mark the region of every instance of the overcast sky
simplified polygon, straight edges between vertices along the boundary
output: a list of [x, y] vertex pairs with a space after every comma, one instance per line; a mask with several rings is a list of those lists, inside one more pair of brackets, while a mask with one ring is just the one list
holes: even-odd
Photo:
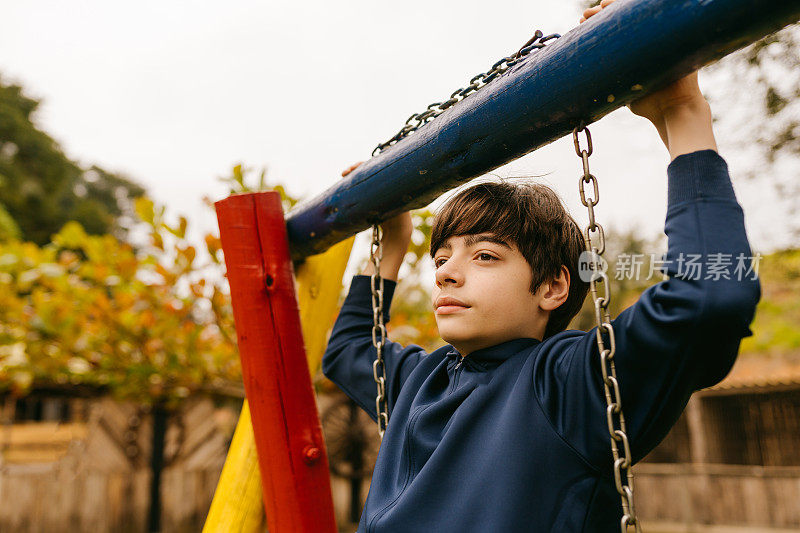
[[[342, 168], [368, 157], [376, 144], [395, 134], [409, 114], [442, 99], [503, 56], [517, 50], [535, 30], [564, 33], [578, 23], [578, 2], [509, 0], [445, 2], [438, 0], [315, 2], [278, 1], [264, 2], [143, 1], [128, 3], [88, 0], [67, 1], [4, 2], [0, 28], [0, 72], [6, 81], [22, 83], [29, 95], [43, 100], [36, 122], [56, 138], [71, 158], [122, 173], [145, 185], [155, 201], [166, 204], [170, 215], [185, 214], [196, 232], [216, 229], [215, 215], [200, 202], [204, 194], [220, 200], [227, 191], [217, 180], [239, 162], [252, 167], [268, 166], [270, 178], [287, 184], [291, 194], [313, 196], [336, 181]], [[666, 207], [666, 167], [669, 157], [651, 124], [622, 108], [592, 127], [595, 150], [590, 166], [600, 181], [601, 199], [597, 212], [601, 224], [618, 228], [636, 228], [648, 237], [662, 232]], [[581, 225], [587, 220], [576, 189], [581, 166], [569, 139], [563, 139], [494, 172], [498, 175], [546, 174], [541, 180], [555, 187]], [[766, 190], [737, 178], [742, 155], [727, 151], [728, 139], [719, 138], [722, 155], [729, 161], [754, 251], [764, 251], [787, 244]], [[701, 76], [701, 86], [714, 82]]]

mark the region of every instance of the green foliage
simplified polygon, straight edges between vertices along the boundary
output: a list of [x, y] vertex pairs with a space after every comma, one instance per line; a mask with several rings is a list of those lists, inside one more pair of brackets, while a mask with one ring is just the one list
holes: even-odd
[[233, 167], [231, 176], [220, 178], [220, 181], [231, 184], [230, 194], [234, 194], [259, 191], [264, 190], [265, 186], [266, 168], [262, 169], [259, 175], [259, 184], [254, 188], [250, 186], [246, 183], [246, 176], [250, 171], [252, 169], [246, 169], [241, 163]]
[[0, 243], [12, 239], [19, 239], [21, 236], [21, 232], [18, 226], [14, 220], [8, 213], [2, 205], [0, 205]]
[[800, 292], [800, 248], [775, 252], [763, 257], [759, 266], [759, 274], [762, 290], [762, 297], [757, 309], [755, 318], [751, 328], [754, 335], [743, 340], [741, 348], [742, 352], [757, 353], [774, 357], [800, 357], [800, 300], [796, 297]]
[[22, 395], [34, 385], [83, 385], [104, 388], [121, 397], [148, 402], [175, 402], [191, 394], [241, 380], [230, 301], [224, 283], [221, 249], [217, 236], [206, 235], [206, 249], [201, 253], [185, 240], [188, 221], [181, 216], [176, 226], [165, 223], [163, 209], [145, 198], [139, 198], [135, 207], [149, 231], [149, 245], [138, 250], [110, 235], [90, 236], [78, 222], [68, 222], [47, 246], [13, 240], [0, 244], [0, 387]]
[[90, 234], [101, 235], [109, 232], [123, 239], [128, 231], [123, 219], [132, 217], [132, 199], [144, 194], [143, 188], [129, 180], [95, 166], [85, 169], [69, 159], [54, 140], [36, 127], [33, 118], [40, 102], [25, 95], [21, 86], [6, 84], [0, 78], [0, 203], [17, 224], [23, 239], [43, 245], [69, 220], [78, 221]]
[[235, 194], [264, 191], [269, 190], [279, 192], [284, 211], [287, 212], [298, 202], [298, 199], [289, 195], [284, 186], [277, 183], [275, 185], [269, 186], [266, 179], [267, 173], [267, 169], [263, 168], [257, 173], [258, 184], [253, 186], [249, 185], [250, 177], [256, 170], [245, 167], [240, 163], [233, 167], [231, 175], [219, 178], [220, 182], [221, 181], [230, 185], [229, 194]]
[[[0, 388], [21, 396], [35, 386], [85, 386], [104, 389], [122, 398], [155, 403], [174, 403], [198, 391], [211, 391], [241, 383], [241, 372], [230, 297], [225, 279], [221, 244], [218, 235], [206, 234], [201, 251], [187, 241], [188, 220], [180, 215], [175, 223], [168, 223], [166, 209], [145, 197], [138, 197], [130, 208], [135, 222], [147, 228], [148, 243], [138, 248], [111, 235], [90, 235], [79, 222], [69, 222], [44, 246], [12, 238], [0, 243]], [[238, 191], [249, 191], [250, 171], [237, 164], [227, 182], [234, 183]], [[298, 202], [277, 185], [286, 207]], [[258, 190], [267, 188], [264, 171], [260, 173]], [[102, 182], [114, 183], [112, 176]]]

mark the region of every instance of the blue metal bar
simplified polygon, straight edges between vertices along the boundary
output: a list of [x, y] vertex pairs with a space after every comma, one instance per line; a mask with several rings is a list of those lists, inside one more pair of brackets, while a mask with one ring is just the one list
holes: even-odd
[[298, 206], [287, 217], [287, 227], [294, 260], [320, 252], [339, 241], [400, 212], [424, 206], [444, 192], [570, 133], [580, 122], [591, 123], [649, 91], [660, 88], [699, 67], [716, 60], [800, 19], [800, 0], [621, 0], [531, 55], [478, 92], [472, 94], [411, 135], [366, 162], [346, 178], [318, 196]]

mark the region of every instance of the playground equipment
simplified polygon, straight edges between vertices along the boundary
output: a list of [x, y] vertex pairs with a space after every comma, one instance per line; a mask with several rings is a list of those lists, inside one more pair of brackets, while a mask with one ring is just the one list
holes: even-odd
[[[332, 188], [295, 209], [284, 219], [277, 193], [258, 193], [234, 196], [217, 203], [221, 237], [227, 265], [248, 403], [244, 408], [204, 531], [257, 531], [262, 500], [270, 531], [335, 531], [326, 456], [308, 374], [319, 366], [327, 323], [333, 313], [350, 244], [335, 244], [405, 210], [422, 207], [449, 189], [576, 130], [652, 90], [657, 89], [800, 18], [800, 0], [777, 2], [748, 0], [629, 0], [618, 2], [560, 38], [552, 38], [530, 49], [523, 59], [511, 56], [494, 66], [504, 71], [474, 91], [444, 107], [458, 93], [409, 119], [411, 128]], [[297, 270], [299, 309], [295, 295], [292, 261], [304, 261]], [[584, 183], [589, 149], [580, 149], [576, 139], [576, 148], [584, 163]], [[637, 524], [632, 514], [623, 527]], [[302, 353], [307, 346], [308, 367]]]

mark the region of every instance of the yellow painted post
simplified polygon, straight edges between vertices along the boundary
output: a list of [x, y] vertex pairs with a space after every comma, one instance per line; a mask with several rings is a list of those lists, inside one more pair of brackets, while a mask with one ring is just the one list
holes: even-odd
[[351, 238], [332, 247], [325, 253], [309, 257], [297, 270], [298, 302], [307, 357], [312, 378], [320, 368], [323, 354], [326, 347], [328, 330], [332, 327], [342, 286], [342, 278], [347, 264], [354, 239]]
[[[264, 532], [266, 525], [263, 511], [261, 481], [253, 432], [248, 404], [245, 400], [204, 528], [202, 533], [247, 533]], [[324, 350], [328, 331], [337, 306], [343, 276], [353, 243], [352, 238], [338, 244], [321, 254], [309, 257], [297, 270], [298, 301], [304, 340], [311, 376], [315, 375], [319, 368]]]
[[256, 448], [248, 404], [245, 399], [240, 415], [204, 528], [203, 532], [222, 532], [226, 531], [247, 533], [264, 531], [266, 527], [262, 498], [262, 490], [260, 473], [258, 467]]

